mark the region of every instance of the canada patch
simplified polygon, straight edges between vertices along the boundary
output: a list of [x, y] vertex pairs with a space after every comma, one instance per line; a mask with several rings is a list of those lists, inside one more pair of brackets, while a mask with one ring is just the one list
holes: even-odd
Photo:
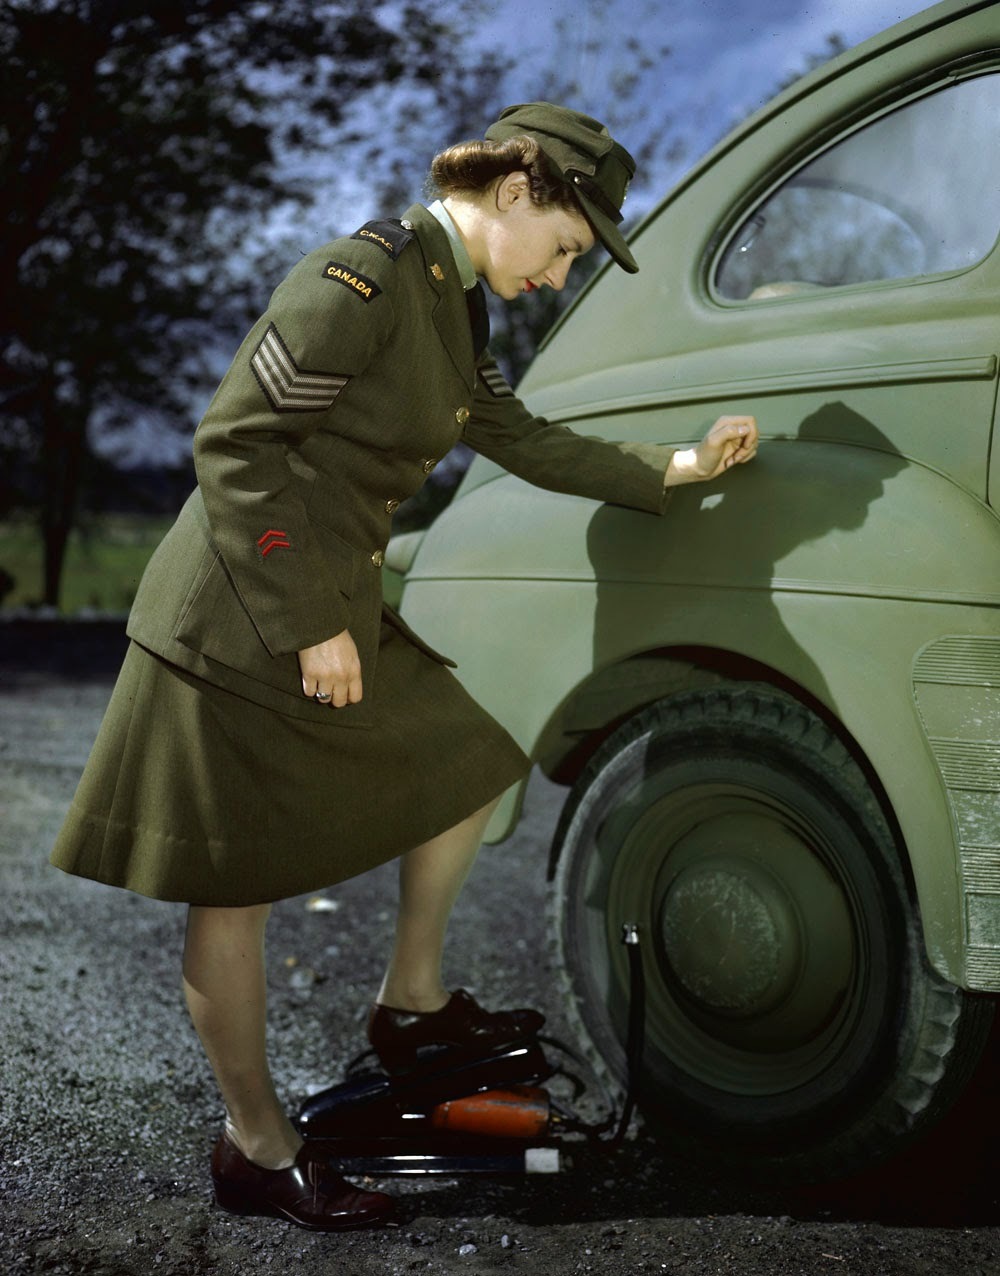
[[370, 242], [377, 246], [394, 261], [414, 236], [414, 232], [403, 227], [400, 222], [388, 219], [369, 221], [349, 238]]
[[348, 288], [367, 304], [381, 293], [381, 288], [371, 279], [343, 263], [330, 260], [324, 268], [324, 277]]
[[515, 397], [513, 390], [500, 371], [496, 364], [491, 363], [479, 368], [479, 376], [486, 388], [493, 397], [500, 398]]

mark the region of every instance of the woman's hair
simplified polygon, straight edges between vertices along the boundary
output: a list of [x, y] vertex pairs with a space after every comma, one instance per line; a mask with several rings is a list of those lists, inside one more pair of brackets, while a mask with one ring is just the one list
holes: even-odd
[[555, 206], [578, 212], [580, 208], [569, 185], [559, 177], [536, 141], [528, 135], [519, 135], [501, 141], [481, 140], [465, 141], [452, 146], [435, 156], [430, 171], [429, 184], [437, 195], [481, 194], [497, 180], [514, 171], [523, 171], [528, 178], [531, 203], [538, 207]]

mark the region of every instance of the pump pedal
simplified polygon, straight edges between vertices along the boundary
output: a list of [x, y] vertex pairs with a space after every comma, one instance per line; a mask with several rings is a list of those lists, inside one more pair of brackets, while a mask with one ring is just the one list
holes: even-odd
[[432, 1114], [442, 1104], [475, 1094], [520, 1085], [534, 1085], [550, 1077], [554, 1071], [538, 1041], [534, 1040], [498, 1050], [492, 1054], [453, 1062], [432, 1072], [391, 1076], [379, 1070], [362, 1073], [308, 1097], [300, 1108], [297, 1126], [305, 1139], [355, 1136], [410, 1137], [434, 1130]]

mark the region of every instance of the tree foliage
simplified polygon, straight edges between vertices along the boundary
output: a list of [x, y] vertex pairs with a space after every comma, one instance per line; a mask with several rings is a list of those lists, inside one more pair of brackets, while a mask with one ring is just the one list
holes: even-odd
[[[162, 430], [190, 431], [193, 399], [218, 377], [210, 358], [217, 334], [244, 328], [270, 290], [262, 230], [282, 206], [302, 206], [314, 195], [301, 161], [359, 117], [359, 102], [394, 85], [433, 109], [445, 98], [456, 35], [416, 3], [378, 10], [363, 0], [7, 0], [0, 12], [0, 215], [0, 288], [5, 301], [0, 330], [0, 517], [18, 506], [39, 511], [46, 544], [45, 602], [57, 603], [64, 548], [88, 471], [94, 471], [91, 440], [141, 417]], [[392, 133], [383, 120], [370, 138]]]
[[[16, 508], [37, 513], [45, 544], [44, 601], [56, 605], [67, 537], [77, 518], [115, 481], [129, 483], [129, 472], [108, 464], [108, 455], [155, 465], [166, 453], [185, 454], [187, 438], [236, 341], [260, 310], [296, 250], [348, 229], [332, 220], [330, 201], [362, 188], [385, 215], [397, 214], [419, 191], [431, 154], [446, 142], [476, 135], [511, 98], [508, 76], [515, 54], [482, 48], [473, 38], [484, 0], [405, 0], [377, 7], [363, 0], [1, 0], [0, 5], [0, 218], [0, 285], [6, 304], [0, 318], [0, 519]], [[677, 150], [677, 131], [659, 113], [650, 87], [670, 52], [647, 34], [657, 26], [641, 20], [609, 41], [610, 0], [590, 0], [587, 30], [557, 30], [554, 48], [576, 51], [570, 61], [556, 59], [521, 98], [548, 98], [600, 115], [635, 153], [646, 175]], [[541, 338], [601, 256], [575, 269], [575, 287], [494, 309], [494, 347], [511, 377], [518, 378]], [[652, 202], [639, 179], [626, 212]]]

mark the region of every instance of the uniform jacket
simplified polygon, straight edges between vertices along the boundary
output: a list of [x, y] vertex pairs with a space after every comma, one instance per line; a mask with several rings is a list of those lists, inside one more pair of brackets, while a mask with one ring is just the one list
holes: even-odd
[[415, 204], [402, 222], [376, 221], [305, 256], [275, 290], [267, 310], [244, 340], [193, 438], [198, 485], [147, 567], [130, 616], [129, 636], [179, 666], [273, 709], [336, 727], [366, 725], [366, 700], [331, 714], [302, 695], [297, 652], [349, 628], [358, 648], [366, 693], [374, 684], [381, 620], [394, 624], [419, 646], [422, 641], [382, 602], [380, 569], [395, 507], [421, 487], [435, 463], [460, 439], [514, 474], [543, 487], [659, 513], [665, 505], [664, 475], [672, 449], [656, 445], [614, 443], [583, 437], [531, 414], [506, 383], [488, 352], [476, 359], [465, 296], [446, 233], [428, 210]]

